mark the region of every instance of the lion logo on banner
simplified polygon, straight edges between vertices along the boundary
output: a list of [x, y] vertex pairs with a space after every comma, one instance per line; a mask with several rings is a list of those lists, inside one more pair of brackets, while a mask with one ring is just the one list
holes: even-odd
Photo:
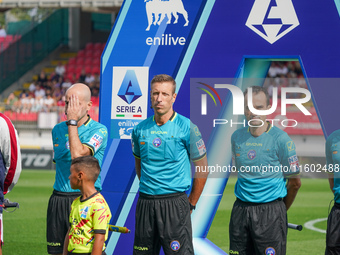
[[[172, 16], [173, 15], [175, 19], [173, 23], [175, 25], [178, 21], [178, 13], [182, 14], [186, 22], [183, 26], [188, 26], [189, 22], [188, 18], [188, 14], [184, 7], [182, 0], [170, 0], [166, 1], [160, 0], [144, 0], [145, 3], [146, 1], [146, 10], [148, 22], [148, 26], [145, 31], [149, 31], [152, 24], [154, 25], [158, 24], [159, 26], [165, 17], [169, 18], [168, 19], [167, 24], [171, 24], [171, 20]], [[153, 18], [154, 15], [154, 20]]]

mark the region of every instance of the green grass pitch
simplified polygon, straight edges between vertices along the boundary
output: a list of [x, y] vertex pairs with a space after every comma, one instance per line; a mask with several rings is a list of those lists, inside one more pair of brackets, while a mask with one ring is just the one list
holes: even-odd
[[[42, 255], [47, 254], [46, 243], [46, 213], [48, 200], [52, 192], [55, 171], [28, 170], [24, 170], [16, 187], [8, 194], [4, 197], [20, 203], [20, 208], [12, 213], [8, 213], [4, 212], [3, 216], [4, 222], [4, 239], [3, 254], [10, 255]], [[288, 213], [288, 222], [302, 225], [308, 221], [320, 218], [326, 218], [328, 213], [329, 204], [333, 197], [328, 185], [327, 179], [302, 179], [302, 186], [294, 203]], [[227, 252], [229, 244], [228, 231], [228, 227], [231, 209], [235, 198], [233, 191], [236, 179], [232, 178], [228, 182], [222, 199], [208, 235], [209, 239], [225, 251]], [[298, 254], [302, 255], [306, 254], [324, 254], [325, 242], [325, 234], [317, 232], [304, 228], [301, 232], [294, 230], [288, 230], [288, 235], [287, 254]], [[326, 221], [315, 224], [315, 227], [326, 230]]]

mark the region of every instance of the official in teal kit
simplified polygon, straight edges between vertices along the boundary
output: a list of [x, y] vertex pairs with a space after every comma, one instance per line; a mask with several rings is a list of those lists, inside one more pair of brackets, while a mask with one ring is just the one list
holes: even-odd
[[[235, 187], [236, 200], [233, 207], [229, 225], [230, 249], [230, 254], [262, 254], [281, 255], [286, 254], [287, 216], [287, 211], [292, 204], [301, 185], [299, 175], [299, 166], [294, 143], [285, 132], [266, 121], [266, 116], [253, 114], [248, 108], [247, 91], [245, 91], [245, 115], [250, 127], [244, 127], [235, 131], [231, 138], [233, 160], [238, 172], [238, 178]], [[270, 108], [268, 92], [264, 88], [257, 86], [252, 86], [252, 102], [255, 109], [260, 110], [266, 110]]]
[[334, 205], [328, 217], [327, 223], [326, 242], [326, 255], [333, 255], [340, 254], [340, 175], [339, 171], [340, 163], [340, 130], [336, 130], [327, 138], [326, 145], [326, 156], [327, 166], [329, 174], [329, 182], [330, 188], [334, 195]]
[[[53, 128], [52, 133], [54, 155], [53, 160], [56, 164], [56, 169], [55, 182], [53, 188], [54, 189], [49, 201], [47, 215], [47, 246], [49, 254], [62, 254], [65, 236], [69, 228], [69, 218], [72, 201], [81, 195], [80, 191], [72, 189], [69, 182], [70, 170], [72, 159], [82, 156], [91, 155], [98, 159], [101, 166], [107, 142], [107, 128], [103, 125], [91, 119], [88, 113], [92, 105], [91, 98], [91, 93], [89, 87], [84, 84], [78, 83], [73, 85], [66, 91], [65, 98], [65, 113], [68, 120], [58, 124]], [[95, 188], [100, 192], [101, 188], [100, 174], [95, 184]]]
[[166, 254], [194, 254], [192, 239], [192, 230], [190, 212], [194, 210], [205, 184], [208, 173], [199, 173], [194, 179], [189, 198], [185, 192], [190, 189], [192, 180], [190, 160], [201, 169], [207, 169], [206, 148], [198, 128], [187, 118], [174, 111], [173, 107], [176, 97], [176, 82], [171, 76], [162, 74], [154, 77], [151, 82], [151, 101], [154, 115], [145, 120], [135, 127], [132, 133], [132, 139], [133, 153], [135, 157], [135, 166], [137, 175], [140, 181], [140, 192], [136, 210], [136, 222], [134, 246], [134, 254], [159, 254], [161, 246]]

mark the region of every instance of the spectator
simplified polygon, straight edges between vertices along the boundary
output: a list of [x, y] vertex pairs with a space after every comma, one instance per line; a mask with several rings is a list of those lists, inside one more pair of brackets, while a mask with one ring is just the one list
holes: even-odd
[[35, 96], [36, 98], [40, 96], [43, 97], [45, 97], [46, 93], [44, 89], [43, 89], [39, 83], [37, 83], [35, 92]]
[[79, 78], [79, 82], [81, 83], [85, 83], [86, 73], [84, 67], [81, 71]]
[[42, 96], [38, 96], [35, 98], [35, 102], [31, 109], [31, 112], [38, 112], [42, 111], [43, 107], [43, 105], [44, 101]]
[[10, 93], [10, 94], [7, 99], [6, 104], [7, 108], [13, 110], [11, 111], [16, 111], [18, 107], [18, 98], [13, 94], [15, 93]]
[[43, 100], [44, 108], [47, 112], [50, 112], [53, 108], [55, 105], [55, 101], [53, 97], [52, 97], [50, 93], [47, 93], [47, 95], [45, 99]]
[[7, 34], [4, 28], [0, 25], [0, 37], [6, 37], [7, 35]]
[[29, 87], [29, 91], [32, 92], [34, 92], [36, 90], [36, 86], [37, 82], [33, 81], [32, 82]]
[[65, 91], [72, 86], [72, 84], [69, 78], [66, 78], [66, 81], [62, 83], [62, 88], [63, 92], [67, 92]]
[[47, 77], [44, 71], [40, 71], [42, 72], [38, 75], [38, 80], [37, 80], [43, 88], [44, 87], [47, 85], [47, 81], [48, 81]]
[[64, 74], [66, 70], [63, 64], [61, 63], [63, 62], [59, 62], [55, 69], [55, 73], [60, 76], [64, 76]]
[[87, 73], [85, 79], [85, 84], [89, 85], [91, 83], [95, 81], [95, 80], [94, 76], [90, 73]]

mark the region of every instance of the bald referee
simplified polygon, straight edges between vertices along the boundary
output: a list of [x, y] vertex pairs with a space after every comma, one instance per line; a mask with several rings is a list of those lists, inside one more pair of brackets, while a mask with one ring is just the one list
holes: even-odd
[[[235, 186], [235, 194], [237, 198], [234, 204], [231, 215], [229, 227], [230, 247], [230, 254], [246, 255], [253, 254], [261, 254], [282, 255], [286, 254], [287, 216], [287, 210], [290, 208], [301, 185], [299, 176], [298, 159], [295, 150], [295, 145], [285, 132], [267, 122], [266, 117], [253, 114], [247, 107], [247, 90], [245, 93], [245, 116], [251, 126], [238, 129], [233, 134], [231, 139], [234, 164], [238, 170], [238, 179]], [[269, 96], [267, 90], [257, 85], [252, 88], [252, 102], [255, 109], [260, 110], [266, 110], [270, 108], [269, 101]]]

